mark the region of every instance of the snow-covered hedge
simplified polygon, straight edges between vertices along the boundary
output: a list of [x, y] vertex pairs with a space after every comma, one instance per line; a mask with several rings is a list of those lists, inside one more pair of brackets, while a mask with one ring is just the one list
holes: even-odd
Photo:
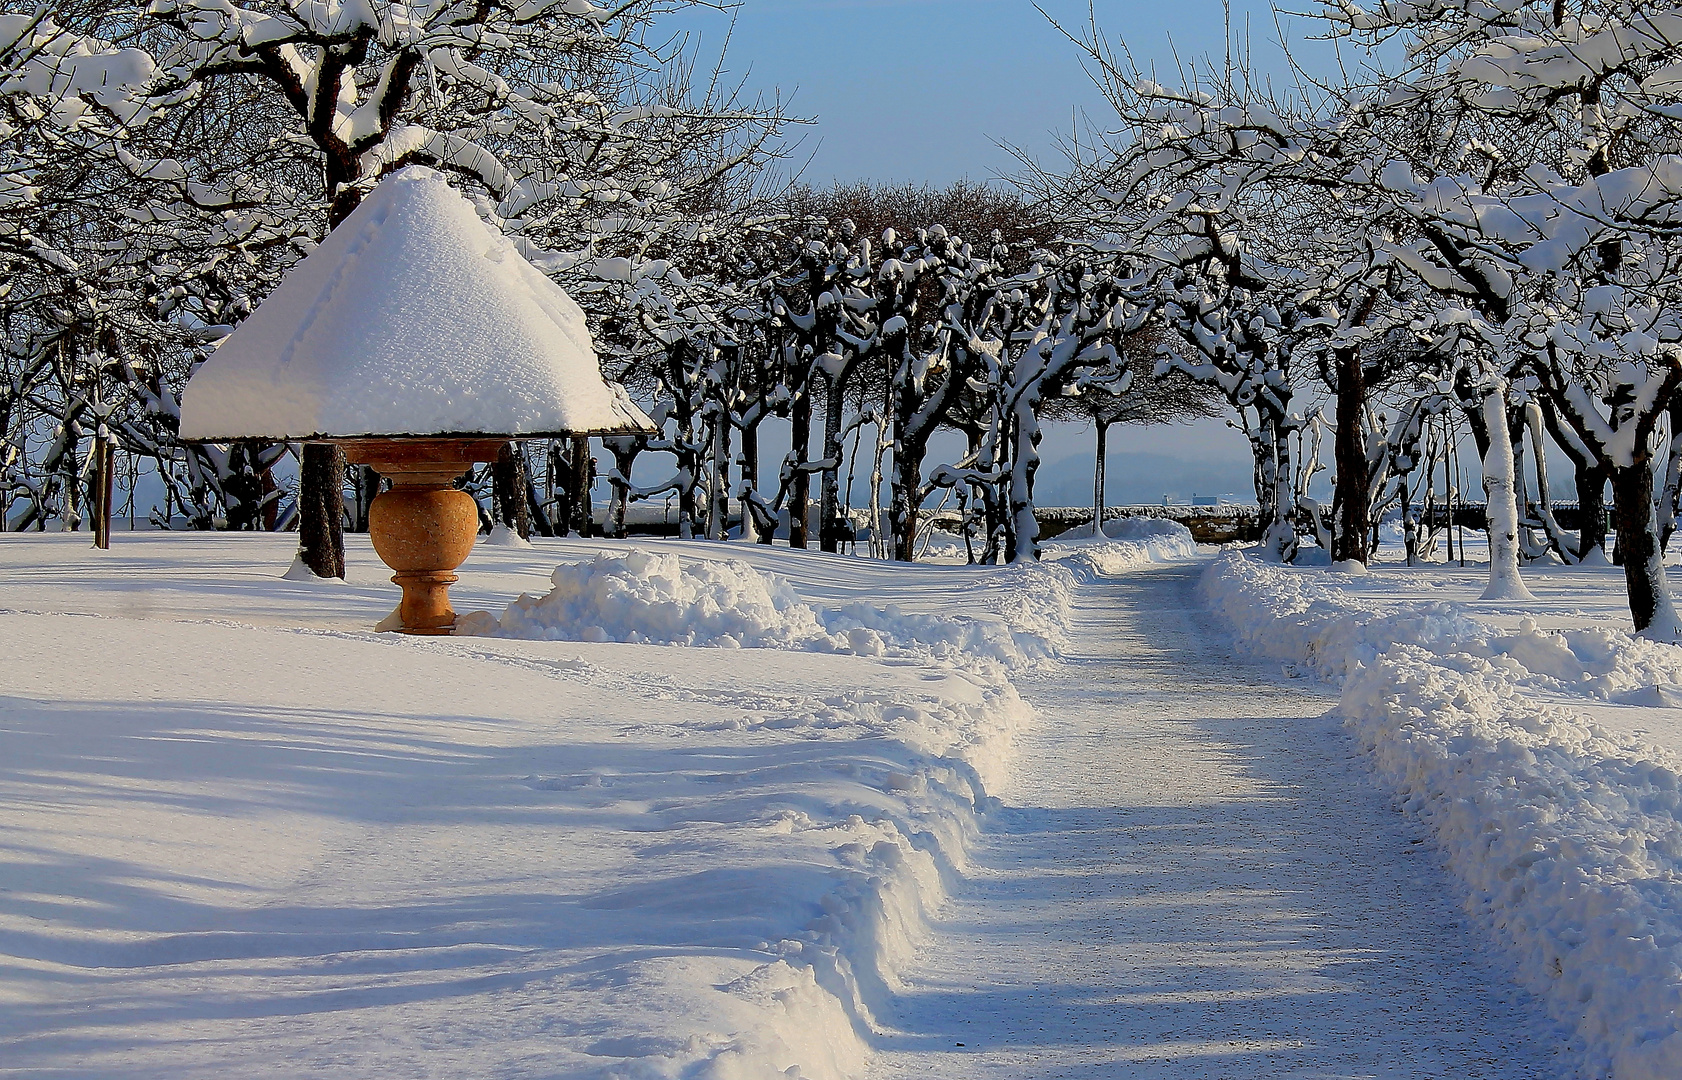
[[1340, 711], [1383, 779], [1395, 789], [1407, 810], [1430, 824], [1448, 864], [1468, 886], [1467, 908], [1508, 950], [1520, 981], [1584, 1038], [1592, 1074], [1624, 1080], [1672, 1080], [1682, 1074], [1682, 767], [1665, 751], [1607, 731], [1568, 707], [1541, 702], [1539, 694], [1639, 701], [1666, 695], [1682, 673], [1682, 650], [1603, 629], [1549, 633], [1528, 620], [1510, 634], [1442, 602], [1383, 608], [1341, 592], [1338, 577], [1267, 566], [1228, 552], [1209, 569], [1201, 584], [1206, 601], [1232, 624], [1241, 642], [1256, 654], [1298, 665], [1343, 684]]

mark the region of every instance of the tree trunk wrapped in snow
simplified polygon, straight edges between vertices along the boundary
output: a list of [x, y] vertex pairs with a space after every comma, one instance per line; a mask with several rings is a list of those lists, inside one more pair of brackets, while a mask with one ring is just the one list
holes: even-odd
[[1658, 502], [1659, 549], [1663, 554], [1676, 528], [1678, 511], [1682, 508], [1682, 400], [1674, 395], [1666, 410], [1669, 432], [1665, 457], [1664, 478]]
[[1484, 416], [1490, 432], [1490, 444], [1483, 465], [1490, 550], [1489, 578], [1482, 598], [1490, 600], [1525, 600], [1533, 599], [1519, 572], [1518, 521], [1514, 459], [1506, 417], [1505, 380], [1493, 379], [1484, 391]]

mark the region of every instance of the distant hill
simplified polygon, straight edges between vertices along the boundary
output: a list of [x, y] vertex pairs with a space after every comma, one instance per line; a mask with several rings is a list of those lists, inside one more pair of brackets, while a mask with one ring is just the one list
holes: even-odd
[[[1107, 474], [1107, 501], [1108, 505], [1161, 503], [1165, 495], [1174, 500], [1188, 500], [1195, 495], [1210, 496], [1228, 494], [1247, 502], [1254, 499], [1254, 488], [1248, 460], [1187, 460], [1171, 455], [1142, 452], [1119, 452], [1108, 455]], [[1042, 464], [1036, 476], [1035, 502], [1042, 506], [1086, 506], [1092, 502], [1092, 455], [1073, 455]]]

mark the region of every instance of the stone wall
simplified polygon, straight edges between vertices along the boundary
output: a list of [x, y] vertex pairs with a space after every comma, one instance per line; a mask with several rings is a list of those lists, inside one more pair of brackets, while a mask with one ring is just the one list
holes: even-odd
[[[1254, 506], [1228, 505], [1208, 507], [1177, 505], [1107, 506], [1105, 520], [1143, 517], [1173, 520], [1187, 526], [1198, 543], [1219, 544], [1260, 540], [1259, 511]], [[1089, 525], [1093, 515], [1091, 507], [1040, 507], [1035, 511], [1043, 539], [1048, 539], [1077, 526]]]

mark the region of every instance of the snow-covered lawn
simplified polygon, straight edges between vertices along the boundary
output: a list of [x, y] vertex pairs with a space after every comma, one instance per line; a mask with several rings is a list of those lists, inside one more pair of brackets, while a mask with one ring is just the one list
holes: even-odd
[[1481, 568], [1379, 566], [1364, 577], [1268, 566], [1229, 552], [1211, 567], [1203, 580], [1204, 599], [1227, 619], [1251, 653], [1342, 684], [1340, 714], [1402, 806], [1428, 824], [1450, 867], [1467, 885], [1466, 909], [1504, 946], [1521, 982], [1580, 1033], [1588, 1049], [1588, 1073], [1626, 1080], [1675, 1080], [1682, 1068], [1682, 708], [1682, 649], [1629, 636], [1621, 569], [1532, 567], [1526, 574], [1535, 602], [1481, 602]]
[[[348, 584], [282, 581], [294, 541], [287, 536], [135, 534], [98, 553], [79, 535], [0, 535], [0, 1061], [5, 1069], [65, 1076], [224, 1076], [260, 1062], [263, 1075], [502, 1076], [856, 1076], [865, 1061], [872, 1014], [965, 860], [980, 805], [1007, 789], [1011, 737], [1032, 716], [1009, 679], [1056, 650], [1073, 575], [1062, 563], [1002, 572], [951, 566], [907, 567], [740, 545], [539, 541], [533, 548], [481, 546], [454, 591], [458, 610], [500, 612], [521, 593], [548, 594], [556, 564], [570, 564], [571, 607], [553, 599], [535, 634], [597, 640], [419, 639], [369, 633], [397, 597], [363, 537], [351, 537]], [[708, 648], [643, 643], [725, 601]], [[1124, 563], [1148, 552], [1091, 544]], [[756, 634], [781, 648], [731, 648]], [[708, 556], [747, 561], [697, 570]]]
[[[1231, 551], [1212, 558], [1197, 593], [1246, 651], [1279, 666], [1240, 674], [1183, 601], [1197, 568], [1136, 569], [1197, 554], [1158, 526], [1116, 525], [1117, 539], [1065, 539], [1036, 567], [905, 566], [734, 543], [554, 541], [480, 547], [452, 592], [478, 635], [428, 640], [370, 633], [397, 594], [362, 537], [350, 537], [349, 583], [284, 581], [288, 536], [120, 534], [107, 554], [74, 535], [0, 535], [0, 1071], [85, 1077], [294, 1076], [860, 1077], [875, 1051], [892, 1077], [928, 1068], [1016, 1078], [1058, 1068], [1150, 1066], [1164, 1076], [1312, 1075], [1406, 1057], [1432, 1075], [1503, 1056], [1502, 1077], [1586, 1053], [1585, 1075], [1647, 1080], [1682, 1075], [1682, 650], [1625, 635], [1620, 572], [1610, 568], [1527, 570], [1536, 603], [1482, 603], [1482, 568], [1378, 566], [1365, 578], [1266, 565]], [[1308, 685], [1332, 682], [1352, 745], [1441, 850], [1457, 887], [1418, 867], [1406, 830], [1382, 822]], [[1204, 942], [1201, 915], [1166, 939], [1148, 898], [1190, 867], [1239, 905]], [[1517, 978], [1579, 1036], [1569, 1048], [1483, 975], [1485, 961]], [[1137, 830], [1171, 804], [1189, 847], [1163, 846]], [[1443, 921], [1444, 898], [1465, 898], [1475, 935]], [[1053, 888], [1063, 878], [1132, 885], [1099, 894]], [[1354, 928], [1407, 904], [1381, 939]], [[1198, 832], [1261, 838], [1203, 850]], [[1336, 1002], [1334, 1024], [1305, 993]]]

